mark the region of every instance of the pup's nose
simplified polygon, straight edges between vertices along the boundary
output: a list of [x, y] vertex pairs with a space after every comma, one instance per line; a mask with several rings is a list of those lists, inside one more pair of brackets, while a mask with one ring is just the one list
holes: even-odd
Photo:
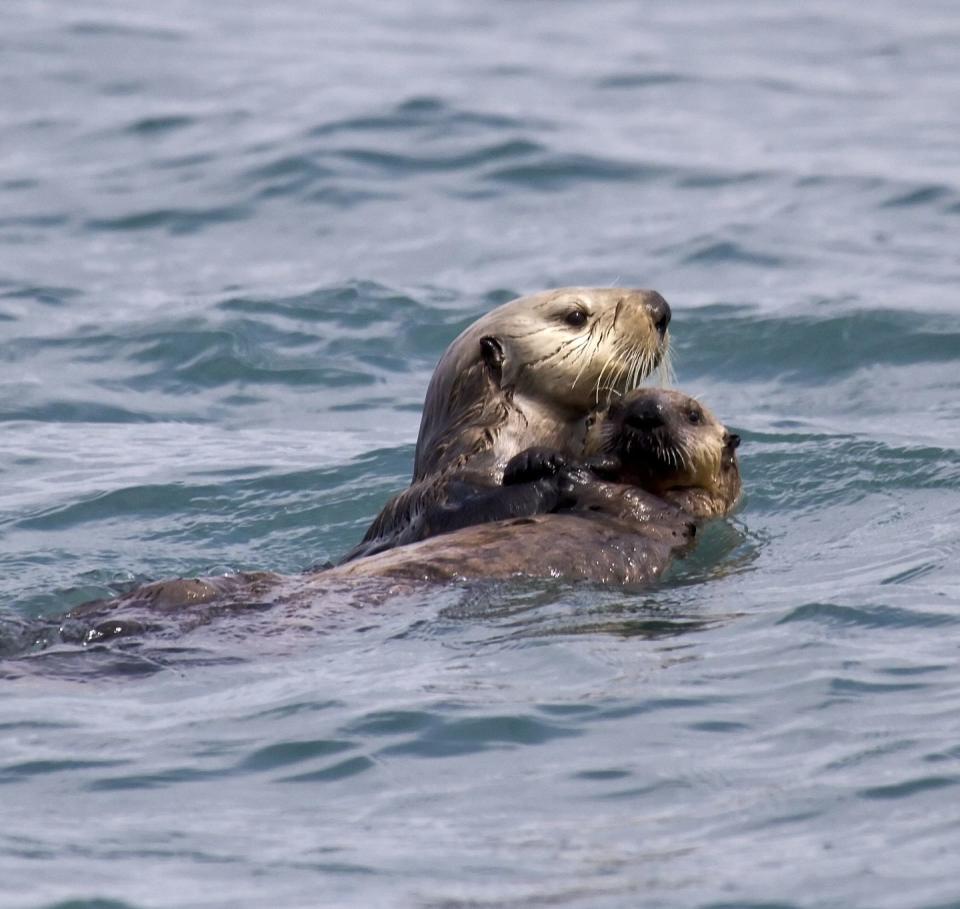
[[639, 430], [652, 430], [664, 424], [663, 411], [660, 402], [649, 398], [641, 398], [628, 405], [624, 420], [625, 424]]

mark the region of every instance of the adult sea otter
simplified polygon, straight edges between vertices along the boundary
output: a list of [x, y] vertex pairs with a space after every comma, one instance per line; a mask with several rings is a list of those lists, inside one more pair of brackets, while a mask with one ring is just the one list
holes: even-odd
[[741, 484], [736, 451], [740, 440], [695, 399], [676, 391], [639, 388], [613, 404], [596, 424], [586, 442], [588, 457], [579, 462], [554, 449], [529, 449], [510, 460], [500, 490], [509, 497], [517, 490], [524, 492], [527, 513], [504, 520], [487, 521], [491, 502], [486, 489], [479, 500], [464, 495], [457, 504], [467, 522], [475, 518], [484, 521], [334, 567], [291, 577], [263, 572], [212, 578], [174, 579], [144, 586], [121, 597], [86, 604], [70, 612], [61, 626], [64, 638], [89, 642], [152, 629], [186, 629], [229, 614], [239, 622], [245, 612], [268, 610], [274, 625], [305, 622], [312, 609], [343, 602], [343, 592], [355, 592], [354, 605], [376, 601], [429, 584], [515, 578], [557, 578], [636, 588], [657, 580], [675, 557], [691, 547], [700, 521], [726, 514], [739, 499]]
[[628, 392], [666, 359], [671, 308], [658, 292], [647, 290], [572, 287], [546, 291], [513, 300], [482, 316], [450, 344], [435, 370], [425, 398], [411, 486], [390, 500], [371, 524], [360, 544], [346, 555], [344, 562], [430, 536], [437, 509], [443, 510], [463, 494], [463, 485], [497, 487], [509, 459], [530, 446], [549, 447], [573, 458], [582, 455], [592, 415], [617, 396]]

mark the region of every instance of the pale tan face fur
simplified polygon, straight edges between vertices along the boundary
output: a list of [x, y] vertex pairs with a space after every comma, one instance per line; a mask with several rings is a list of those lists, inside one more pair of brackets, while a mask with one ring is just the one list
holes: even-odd
[[590, 413], [632, 388], [658, 366], [667, 376], [669, 306], [657, 292], [619, 288], [560, 288], [520, 298], [500, 306], [480, 318], [453, 341], [441, 359], [428, 388], [415, 459], [414, 481], [486, 456], [494, 473], [515, 453], [532, 445], [546, 445], [580, 453], [585, 420]]
[[739, 444], [739, 437], [729, 432], [708, 409], [691, 397], [677, 391], [662, 389], [637, 389], [612, 405], [603, 419], [599, 421], [588, 442], [589, 449], [617, 454], [622, 465], [618, 480], [671, 500], [702, 517], [725, 513], [733, 507], [740, 495], [741, 483], [735, 450]]
[[656, 292], [615, 288], [564, 288], [522, 298], [496, 310], [497, 335], [504, 349], [503, 384], [514, 387], [516, 393], [566, 410], [582, 412], [607, 404], [613, 394], [624, 394], [659, 366], [666, 372], [667, 364], [669, 308]]

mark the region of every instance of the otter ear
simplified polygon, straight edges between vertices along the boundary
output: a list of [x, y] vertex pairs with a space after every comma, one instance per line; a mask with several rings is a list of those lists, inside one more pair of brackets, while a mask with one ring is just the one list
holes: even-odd
[[485, 336], [480, 339], [481, 356], [483, 361], [498, 387], [502, 384], [502, 370], [505, 357], [503, 347], [499, 339], [493, 336]]
[[730, 468], [735, 466], [737, 462], [735, 451], [739, 445], [741, 440], [738, 434], [726, 432], [724, 436], [724, 448], [721, 455], [721, 463], [723, 468]]

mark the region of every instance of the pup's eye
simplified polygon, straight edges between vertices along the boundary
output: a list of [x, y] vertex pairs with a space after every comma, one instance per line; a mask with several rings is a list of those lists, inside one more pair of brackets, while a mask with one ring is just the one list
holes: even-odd
[[692, 410], [688, 412], [688, 418], [689, 422], [693, 424], [697, 424], [701, 423], [702, 419], [702, 412], [698, 410]]
[[575, 308], [568, 312], [564, 318], [564, 321], [569, 325], [573, 327], [579, 327], [584, 325], [588, 318], [587, 313], [583, 310], [579, 308]]

